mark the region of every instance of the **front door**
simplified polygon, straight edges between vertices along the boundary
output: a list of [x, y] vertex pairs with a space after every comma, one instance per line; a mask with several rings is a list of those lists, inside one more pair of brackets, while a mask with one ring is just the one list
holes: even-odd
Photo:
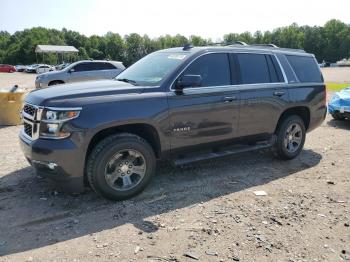
[[214, 53], [200, 56], [188, 66], [175, 82], [185, 75], [199, 75], [203, 78], [200, 87], [193, 87], [185, 88], [182, 93], [177, 93], [172, 90], [168, 93], [168, 97], [170, 120], [170, 138], [172, 150], [200, 145], [206, 145], [235, 137], [239, 133], [237, 128], [239, 112], [239, 94], [232, 85], [229, 58], [228, 54], [224, 53]]
[[96, 67], [94, 62], [82, 62], [77, 65], [67, 72], [71, 75], [68, 76], [68, 81], [71, 82], [76, 82], [87, 81], [95, 79], [96, 72], [95, 67]]

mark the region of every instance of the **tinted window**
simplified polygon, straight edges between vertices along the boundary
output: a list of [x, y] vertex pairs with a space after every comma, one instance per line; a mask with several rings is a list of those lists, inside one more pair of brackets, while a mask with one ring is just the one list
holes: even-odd
[[93, 64], [94, 63], [81, 63], [77, 65], [74, 68], [75, 72], [89, 71], [96, 70], [93, 68], [95, 68]]
[[117, 69], [111, 64], [106, 62], [102, 62], [98, 63], [94, 62], [96, 63], [92, 63], [94, 68], [94, 70], [106, 70]]
[[241, 77], [241, 84], [245, 84], [270, 83], [270, 74], [266, 56], [261, 54], [237, 54], [237, 59], [240, 67]]
[[287, 59], [292, 67], [294, 71], [300, 82], [323, 82], [321, 73], [315, 60], [313, 57], [300, 56], [286, 55]]
[[202, 78], [202, 82], [201, 86], [205, 87], [210, 86], [214, 86], [231, 85], [229, 63], [227, 54], [209, 54], [200, 57], [193, 62], [185, 71], [183, 74], [200, 75]]
[[116, 69], [116, 67], [110, 63], [109, 63], [105, 62], [107, 63], [103, 63], [103, 68], [104, 66], [105, 70], [111, 70]]

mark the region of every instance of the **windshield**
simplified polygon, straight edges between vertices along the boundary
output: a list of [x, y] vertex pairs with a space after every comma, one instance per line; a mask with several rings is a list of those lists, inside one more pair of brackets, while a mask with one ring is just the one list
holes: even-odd
[[180, 65], [188, 55], [183, 53], [156, 52], [149, 55], [141, 59], [121, 73], [116, 77], [116, 80], [132, 83], [136, 85], [140, 85], [155, 86], [159, 85], [163, 79], [179, 65]]

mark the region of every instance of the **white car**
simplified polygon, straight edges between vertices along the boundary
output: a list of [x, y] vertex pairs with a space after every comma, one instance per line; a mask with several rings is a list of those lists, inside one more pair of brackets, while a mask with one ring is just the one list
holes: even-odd
[[53, 69], [55, 68], [49, 65], [43, 64], [45, 65], [39, 65], [36, 69], [36, 73], [38, 74], [45, 73], [51, 71], [55, 70]]

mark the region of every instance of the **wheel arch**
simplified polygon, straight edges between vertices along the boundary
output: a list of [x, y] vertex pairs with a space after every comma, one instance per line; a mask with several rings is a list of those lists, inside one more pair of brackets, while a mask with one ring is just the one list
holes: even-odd
[[284, 119], [292, 115], [298, 115], [303, 121], [305, 125], [305, 129], [308, 130], [310, 123], [310, 110], [308, 107], [304, 106], [296, 106], [298, 107], [294, 107], [286, 109], [280, 116], [275, 129], [275, 133], [279, 128]]
[[134, 134], [139, 136], [148, 142], [154, 151], [157, 158], [160, 158], [161, 152], [161, 144], [159, 135], [157, 129], [153, 126], [149, 124], [143, 123], [134, 123], [130, 124], [126, 124], [115, 126], [105, 128], [101, 130], [94, 134], [90, 141], [86, 151], [85, 161], [86, 163], [87, 158], [92, 150], [96, 144], [105, 138], [111, 135], [121, 133], [127, 133]]
[[48, 86], [52, 85], [54, 82], [60, 82], [58, 83], [62, 84], [66, 83], [62, 80], [51, 80], [50, 82], [49, 80]]

